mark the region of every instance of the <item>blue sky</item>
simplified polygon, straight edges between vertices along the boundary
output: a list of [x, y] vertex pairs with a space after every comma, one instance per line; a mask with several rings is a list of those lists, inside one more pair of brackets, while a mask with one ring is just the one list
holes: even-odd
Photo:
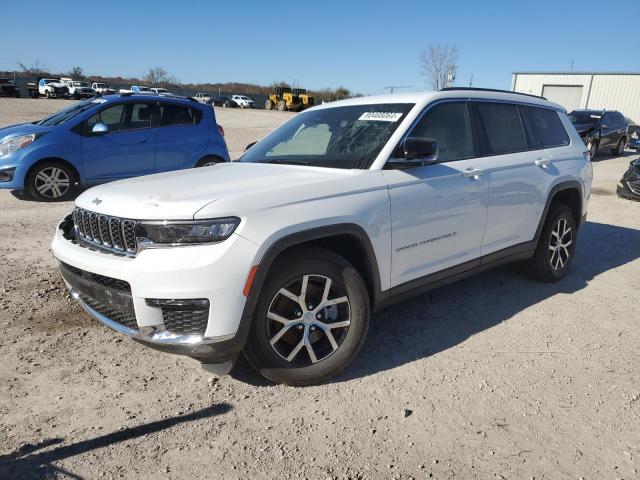
[[[364, 94], [382, 93], [387, 85], [411, 85], [413, 91], [428, 88], [419, 72], [418, 57], [421, 48], [436, 43], [455, 43], [460, 51], [456, 85], [468, 85], [472, 74], [474, 86], [509, 89], [513, 70], [569, 70], [572, 59], [575, 71], [640, 71], [640, 62], [634, 50], [633, 28], [623, 20], [640, 14], [640, 0], [554, 1], [521, 2], [425, 1], [329, 0], [308, 2], [237, 0], [233, 2], [195, 1], [170, 2], [138, 0], [112, 1], [33, 0], [26, 2], [3, 0], [0, 18], [0, 70], [15, 69], [17, 60], [31, 65], [36, 59], [53, 70], [65, 71], [78, 64], [88, 74], [142, 76], [149, 67], [162, 66], [183, 82], [217, 82], [234, 81], [269, 84], [280, 79], [310, 88], [335, 87], [341, 85]], [[619, 28], [622, 33], [596, 34], [601, 27], [605, 33]], [[615, 45], [606, 39], [616, 37]]]

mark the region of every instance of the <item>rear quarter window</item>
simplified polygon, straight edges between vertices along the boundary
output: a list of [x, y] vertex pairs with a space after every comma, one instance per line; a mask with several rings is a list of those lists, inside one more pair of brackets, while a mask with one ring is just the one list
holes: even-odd
[[161, 104], [161, 126], [182, 125], [192, 125], [199, 124], [202, 118], [202, 112], [198, 109], [180, 105], [172, 104]]
[[559, 117], [557, 111], [544, 108], [528, 107], [533, 124], [537, 132], [539, 140], [544, 148], [549, 148], [569, 145], [570, 141], [569, 137], [562, 122]]

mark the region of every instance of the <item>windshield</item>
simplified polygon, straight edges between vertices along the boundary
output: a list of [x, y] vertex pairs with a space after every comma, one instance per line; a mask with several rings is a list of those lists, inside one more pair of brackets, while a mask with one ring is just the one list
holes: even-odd
[[333, 168], [364, 169], [369, 168], [381, 150], [414, 104], [377, 104], [373, 105], [360, 105], [326, 108], [306, 111], [297, 115], [247, 151], [239, 160], [243, 162], [294, 164]]
[[95, 100], [87, 100], [76, 104], [75, 104], [60, 111], [51, 116], [36, 122], [33, 124], [45, 126], [52, 126], [61, 124], [66, 122], [83, 112], [95, 106]]
[[104, 83], [98, 83], [94, 84], [96, 87], [97, 88], [105, 88], [106, 86], [106, 84]]
[[594, 113], [584, 113], [572, 112], [570, 115], [570, 121], [574, 124], [594, 124], [598, 122], [601, 116]]
[[43, 83], [47, 84], [54, 83], [58, 83], [59, 81], [60, 80], [52, 79], [47, 79], [43, 81], [45, 82]]

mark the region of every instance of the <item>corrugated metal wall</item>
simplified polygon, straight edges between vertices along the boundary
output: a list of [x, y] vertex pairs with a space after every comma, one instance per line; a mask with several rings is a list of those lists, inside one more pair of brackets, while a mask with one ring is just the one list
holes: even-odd
[[574, 85], [583, 87], [582, 94], [581, 108], [607, 109], [620, 111], [627, 117], [633, 120], [636, 124], [640, 122], [640, 74], [599, 74], [577, 73], [579, 74], [563, 73], [556, 74], [550, 73], [539, 74], [533, 73], [513, 73], [512, 90], [519, 92], [541, 95], [545, 85]]

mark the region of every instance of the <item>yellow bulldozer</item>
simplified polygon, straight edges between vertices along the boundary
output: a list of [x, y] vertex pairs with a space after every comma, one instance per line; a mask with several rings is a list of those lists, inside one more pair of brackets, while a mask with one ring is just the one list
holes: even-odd
[[269, 97], [265, 102], [265, 110], [271, 110], [276, 108], [280, 111], [301, 111], [314, 105], [314, 97], [308, 94], [306, 89], [301, 89], [285, 87], [277, 87], [274, 92], [270, 93]]

